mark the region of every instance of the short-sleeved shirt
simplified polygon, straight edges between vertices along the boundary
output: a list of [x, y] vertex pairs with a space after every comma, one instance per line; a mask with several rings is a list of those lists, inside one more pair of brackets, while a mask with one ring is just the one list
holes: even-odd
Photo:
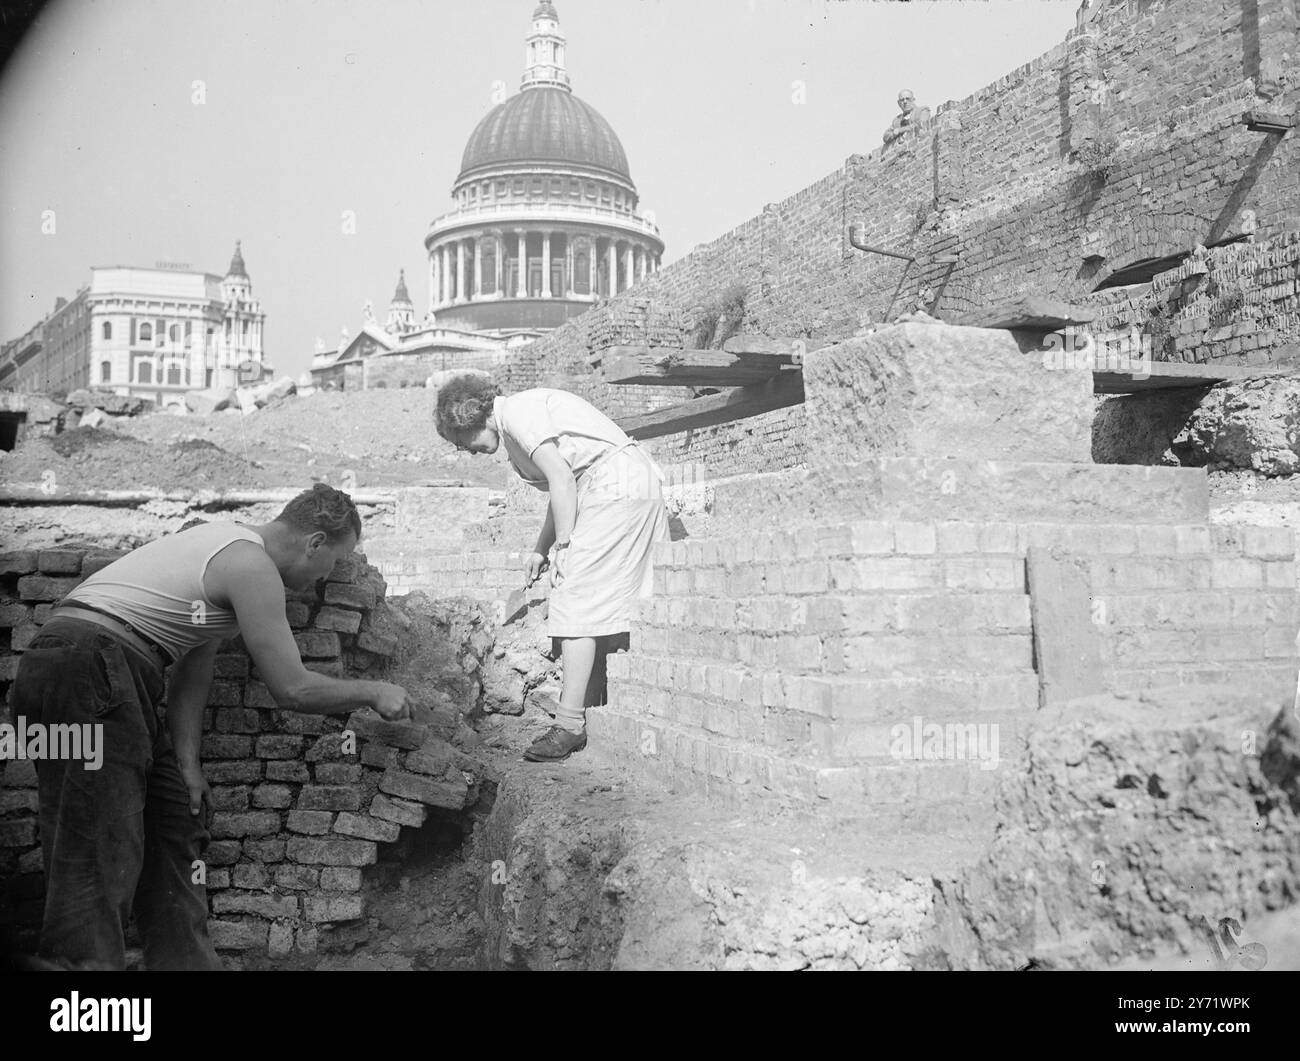
[[513, 468], [522, 479], [539, 490], [548, 490], [547, 478], [531, 459], [533, 453], [545, 440], [553, 441], [562, 457], [577, 478], [598, 459], [612, 449], [627, 445], [632, 441], [616, 424], [584, 399], [561, 389], [537, 388], [494, 399], [493, 414], [500, 438]]

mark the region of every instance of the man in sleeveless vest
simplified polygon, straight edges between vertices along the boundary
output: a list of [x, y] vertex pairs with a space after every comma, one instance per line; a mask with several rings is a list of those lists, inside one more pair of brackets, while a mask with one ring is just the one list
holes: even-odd
[[[388, 721], [406, 717], [406, 692], [394, 683], [333, 679], [304, 667], [286, 616], [285, 589], [308, 590], [354, 549], [361, 534], [361, 519], [348, 495], [319, 483], [293, 499], [273, 522], [258, 526], [209, 522], [146, 544], [87, 578], [64, 598], [22, 656], [11, 694], [15, 723], [102, 727], [98, 769], [78, 761], [38, 760], [39, 822], [47, 884], [39, 959], [67, 969], [122, 969], [125, 963], [124, 928], [134, 912], [149, 969], [220, 969], [221, 963], [208, 936], [206, 889], [192, 869], [207, 845], [210, 795], [200, 767], [200, 737], [218, 644], [239, 634], [278, 706], [300, 712], [333, 715], [369, 705]], [[157, 712], [166, 692], [165, 719]]]

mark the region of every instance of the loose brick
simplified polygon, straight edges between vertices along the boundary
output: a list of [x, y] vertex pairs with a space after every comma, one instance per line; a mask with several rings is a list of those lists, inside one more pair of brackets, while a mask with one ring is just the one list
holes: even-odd
[[205, 776], [210, 784], [237, 784], [255, 782], [263, 776], [263, 763], [256, 761], [230, 761], [224, 762], [205, 763], [203, 768]]
[[272, 811], [256, 811], [258, 812], [238, 813], [218, 812], [214, 814], [210, 830], [213, 838], [244, 837], [256, 837], [273, 835], [279, 830], [281, 823], [280, 815]]
[[303, 601], [287, 601], [286, 606], [286, 618], [292, 628], [299, 629], [308, 625], [310, 618], [310, 607]]
[[348, 892], [360, 891], [362, 885], [362, 870], [358, 868], [342, 867], [326, 867], [320, 870], [320, 887], [325, 891]]
[[219, 735], [208, 734], [203, 737], [201, 743], [201, 754], [204, 760], [213, 759], [246, 759], [252, 754], [253, 741], [249, 736]]
[[357, 811], [360, 805], [360, 791], [354, 786], [307, 785], [300, 790], [297, 805], [299, 809], [308, 810]]
[[80, 551], [60, 549], [46, 549], [39, 551], [37, 565], [40, 572], [51, 575], [76, 575], [81, 572], [83, 555]]
[[[213, 681], [209, 691], [207, 702], [208, 706], [226, 708], [240, 706], [242, 698], [242, 690], [239, 682], [229, 681]], [[224, 714], [227, 719], [231, 717], [222, 712], [218, 712], [218, 729], [222, 732], [234, 732], [238, 733], [257, 732], [260, 727], [258, 720], [254, 717], [253, 728], [233, 728], [228, 725], [221, 725], [221, 719]]]
[[33, 550], [20, 550], [0, 553], [0, 577], [18, 576], [31, 574], [37, 570], [37, 552]]
[[360, 633], [356, 642], [357, 647], [381, 656], [390, 657], [396, 654], [398, 647], [398, 641], [396, 637], [367, 630]]
[[389, 722], [382, 719], [371, 710], [354, 712], [348, 719], [346, 726], [360, 738], [403, 749], [413, 750], [420, 747], [430, 736], [428, 727], [411, 722]]
[[241, 854], [242, 846], [238, 841], [215, 841], [210, 843], [201, 855], [203, 861], [209, 866], [229, 866], [237, 862]]
[[375, 743], [367, 743], [362, 746], [360, 754], [361, 763], [368, 766], [383, 768], [400, 766], [402, 761], [402, 752], [398, 749]]
[[247, 786], [234, 786], [212, 785], [209, 777], [212, 795], [212, 805], [215, 810], [232, 811], [242, 811], [248, 808], [251, 792]]
[[[279, 732], [300, 735], [318, 735], [332, 731], [336, 723], [328, 716], [302, 713], [293, 711], [283, 710], [275, 713], [275, 727]], [[307, 670], [315, 670], [322, 665], [308, 662], [305, 666]], [[339, 673], [331, 676], [342, 677], [342, 669], [338, 668]]]
[[435, 806], [458, 810], [464, 808], [468, 795], [468, 787], [462, 778], [442, 781], [423, 776], [389, 769], [381, 778], [379, 785], [381, 792]]
[[18, 589], [20, 598], [25, 601], [55, 601], [60, 600], [81, 582], [80, 578], [51, 577], [43, 575], [26, 575], [18, 580]]
[[329, 733], [319, 737], [308, 747], [304, 757], [308, 763], [314, 763], [322, 761], [336, 761], [343, 757], [342, 749], [343, 733]]
[[214, 661], [213, 674], [216, 679], [235, 679], [242, 680], [247, 679], [249, 672], [249, 662], [246, 657], [234, 655], [218, 655]]
[[270, 880], [270, 871], [262, 863], [243, 862], [234, 866], [231, 872], [231, 879], [234, 887], [242, 889], [263, 889], [269, 886]]
[[81, 564], [80, 573], [83, 579], [104, 569], [126, 554], [122, 552], [102, 552], [100, 553], [87, 553], [84, 557]]
[[329, 832], [332, 827], [334, 816], [332, 812], [315, 810], [295, 810], [289, 812], [287, 819], [287, 827], [290, 831], [310, 835], [323, 835]]
[[376, 794], [370, 806], [370, 812], [374, 817], [393, 822], [399, 825], [418, 827], [424, 824], [428, 811], [423, 805], [389, 797], [383, 794]]
[[360, 895], [331, 898], [305, 898], [303, 915], [305, 920], [318, 923], [359, 920], [363, 915], [363, 905]]
[[320, 763], [315, 766], [315, 779], [318, 784], [327, 785], [354, 785], [360, 782], [363, 770], [360, 764], [337, 763]]
[[292, 805], [292, 792], [288, 786], [280, 784], [261, 784], [253, 792], [253, 806], [258, 808], [277, 809], [286, 809]]
[[267, 945], [268, 956], [274, 958], [283, 958], [288, 956], [292, 951], [294, 935], [292, 926], [284, 922], [275, 922], [270, 927]]
[[244, 687], [244, 705], [250, 708], [265, 709], [273, 709], [279, 706], [267, 686], [260, 681], [250, 680]]
[[33, 621], [16, 627], [11, 631], [10, 640], [10, 647], [15, 652], [24, 652], [40, 632], [40, 626]]
[[361, 616], [359, 612], [348, 609], [327, 606], [321, 608], [315, 617], [313, 625], [315, 629], [334, 631], [350, 634], [356, 634], [360, 628]]
[[9, 629], [33, 622], [35, 609], [30, 605], [25, 605], [18, 602], [8, 602], [0, 605], [0, 629]]
[[294, 837], [288, 840], [288, 857], [295, 862], [336, 866], [360, 866], [372, 864], [377, 860], [377, 846], [374, 842], [357, 840], [311, 839]]
[[291, 890], [313, 890], [319, 887], [320, 871], [316, 867], [288, 863], [276, 867], [274, 875], [274, 886]]
[[36, 791], [31, 789], [2, 789], [0, 793], [0, 816], [9, 815], [18, 812], [30, 812], [35, 813], [38, 809], [38, 796]]
[[269, 925], [263, 921], [248, 919], [230, 921], [211, 919], [208, 925], [209, 936], [214, 947], [218, 950], [257, 950], [266, 947], [269, 931]]
[[311, 782], [311, 774], [306, 763], [296, 760], [272, 760], [265, 763], [266, 778], [271, 781], [305, 783]]
[[281, 839], [264, 839], [262, 840], [252, 840], [244, 842], [244, 851], [247, 856], [261, 862], [268, 863], [274, 863], [284, 861], [286, 849], [285, 841]]
[[373, 609], [377, 602], [377, 596], [373, 588], [366, 585], [330, 582], [326, 586], [324, 600], [327, 605], [334, 605], [361, 610]]
[[306, 630], [293, 634], [302, 659], [326, 659], [338, 656], [341, 650], [341, 644], [337, 633], [325, 630]]
[[301, 737], [295, 735], [275, 734], [269, 734], [258, 737], [256, 741], [256, 757], [267, 759], [290, 759], [297, 758], [302, 753], [303, 741]]
[[20, 820], [0, 821], [0, 848], [16, 848], [30, 846], [36, 842], [36, 819]]
[[391, 842], [396, 840], [400, 834], [400, 825], [368, 816], [341, 812], [333, 826], [334, 832], [363, 839], [384, 842]]
[[268, 918], [285, 918], [296, 917], [299, 912], [299, 899], [295, 896], [275, 896], [261, 893], [226, 890], [212, 898], [212, 910], [214, 914], [241, 913], [253, 914]]

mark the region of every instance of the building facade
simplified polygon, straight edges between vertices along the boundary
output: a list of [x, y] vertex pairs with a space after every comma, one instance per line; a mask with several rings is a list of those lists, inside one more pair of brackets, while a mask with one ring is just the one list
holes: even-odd
[[470, 135], [452, 191], [456, 208], [434, 220], [424, 241], [428, 260], [429, 310], [440, 325], [505, 336], [521, 331], [546, 331], [587, 310], [596, 299], [623, 291], [658, 268], [664, 247], [656, 223], [638, 212], [639, 198], [621, 142], [607, 120], [573, 93], [565, 63], [566, 42], [554, 4], [545, 0], [534, 9], [520, 92], [492, 109]]
[[462, 368], [493, 368], [521, 346], [585, 311], [599, 299], [624, 290], [659, 268], [664, 245], [654, 220], [642, 213], [624, 149], [612, 127], [596, 110], [573, 94], [565, 64], [565, 42], [554, 3], [542, 2], [534, 9], [521, 90], [486, 114], [469, 137], [452, 190], [455, 208], [434, 220], [424, 239], [430, 291], [425, 316], [419, 321], [402, 273], [382, 326], [368, 305], [356, 336], [345, 330], [336, 350], [327, 351], [319, 341], [310, 372], [314, 385], [328, 389], [423, 385], [434, 373]]
[[238, 241], [225, 277], [162, 263], [152, 269], [120, 266], [92, 267], [91, 282], [70, 301], [60, 298], [51, 314], [23, 336], [0, 349], [0, 389], [27, 393], [68, 391], [89, 386], [152, 400], [160, 406], [183, 406], [186, 390], [237, 387], [240, 383], [259, 382], [269, 371], [263, 351], [264, 312], [254, 295]]

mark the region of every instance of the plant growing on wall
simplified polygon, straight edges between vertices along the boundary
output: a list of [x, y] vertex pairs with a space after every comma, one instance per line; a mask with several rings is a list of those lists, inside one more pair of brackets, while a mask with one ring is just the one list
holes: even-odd
[[739, 331], [744, 318], [747, 287], [738, 283], [731, 283], [713, 300], [699, 309], [692, 335], [693, 346], [698, 349], [718, 349], [728, 339]]
[[1072, 153], [1072, 160], [1082, 165], [1090, 174], [1103, 179], [1110, 173], [1114, 166], [1114, 157], [1118, 149], [1118, 139], [1112, 135], [1085, 139]]

